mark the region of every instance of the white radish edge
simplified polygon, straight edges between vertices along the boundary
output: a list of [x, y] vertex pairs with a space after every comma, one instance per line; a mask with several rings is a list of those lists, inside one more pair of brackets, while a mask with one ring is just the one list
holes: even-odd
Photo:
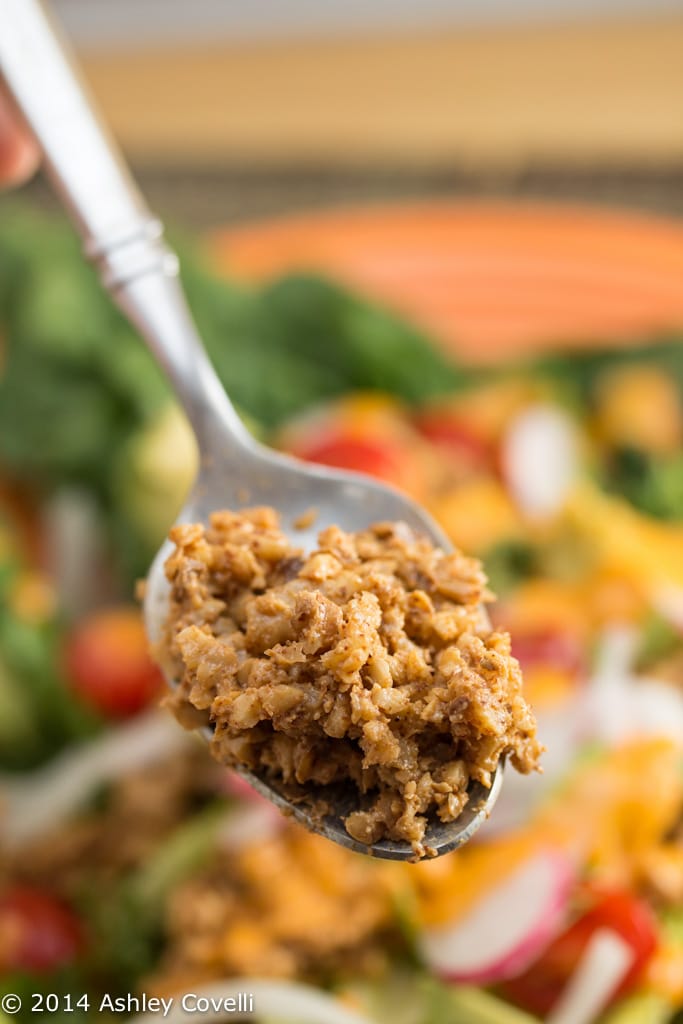
[[78, 618], [91, 607], [99, 581], [92, 567], [101, 561], [103, 544], [100, 513], [95, 500], [85, 489], [77, 487], [65, 487], [58, 490], [44, 506], [41, 525], [46, 542], [46, 567], [48, 578], [54, 581], [54, 588], [59, 597], [60, 608], [71, 618]]
[[503, 438], [501, 457], [504, 478], [511, 496], [522, 512], [532, 518], [550, 518], [561, 510], [578, 475], [579, 459], [577, 431], [571, 420], [559, 407], [546, 404], [535, 404], [527, 408], [514, 419]]
[[529, 858], [499, 885], [494, 887], [463, 917], [453, 924], [425, 931], [418, 943], [428, 966], [444, 980], [475, 984], [493, 983], [517, 975], [536, 959], [549, 944], [563, 925], [574, 874], [573, 866], [565, 853], [555, 849], [546, 849]]
[[[249, 1019], [265, 1017], [286, 1022], [295, 1021], [299, 1024], [377, 1024], [369, 1018], [345, 1008], [333, 997], [309, 986], [297, 983], [245, 977], [198, 988], [191, 993], [193, 997], [214, 1000], [219, 1003], [247, 994], [253, 996], [255, 1014], [248, 1014]], [[209, 1009], [199, 1015], [196, 1010], [182, 1008], [183, 996], [175, 996], [170, 1010], [164, 1019], [170, 1024], [179, 1024], [186, 1021], [195, 1021], [200, 1015], [202, 1021], [225, 1021], [225, 1009]], [[158, 1024], [160, 1015], [157, 1011], [133, 1017], [130, 1024]], [[235, 1020], [247, 1018], [237, 1016]]]
[[570, 772], [584, 741], [585, 728], [583, 710], [584, 700], [583, 689], [575, 692], [560, 704], [549, 708], [535, 707], [539, 736], [547, 749], [543, 759], [543, 772], [525, 776], [509, 771], [497, 802], [495, 812], [487, 825], [487, 836], [492, 839], [526, 824], [537, 807]]
[[286, 818], [274, 804], [262, 795], [245, 779], [236, 770], [225, 768], [220, 789], [236, 802], [226, 818], [226, 823], [219, 833], [219, 844], [227, 849], [236, 850], [267, 839], [276, 834], [284, 828]]
[[284, 828], [286, 819], [275, 806], [264, 801], [264, 804], [244, 803], [227, 809], [224, 822], [220, 824], [216, 839], [217, 846], [229, 851], [238, 851], [260, 843], [274, 836]]
[[604, 1011], [615, 991], [631, 967], [634, 957], [634, 951], [615, 930], [604, 928], [594, 933], [575, 971], [551, 1013], [546, 1019], [546, 1024], [592, 1024]]
[[34, 839], [56, 827], [82, 807], [98, 786], [117, 779], [178, 752], [195, 741], [190, 734], [183, 731], [168, 713], [156, 709], [138, 715], [135, 719], [100, 736], [69, 749], [41, 768], [19, 778], [0, 776], [0, 823], [2, 827], [2, 844], [7, 847], [16, 846]]
[[664, 737], [680, 743], [683, 736], [683, 696], [676, 687], [663, 681], [634, 674], [633, 667], [638, 641], [637, 632], [629, 627], [612, 627], [604, 632], [600, 643], [595, 670], [585, 690], [582, 713], [586, 738], [595, 739], [613, 746], [633, 738], [648, 736]]

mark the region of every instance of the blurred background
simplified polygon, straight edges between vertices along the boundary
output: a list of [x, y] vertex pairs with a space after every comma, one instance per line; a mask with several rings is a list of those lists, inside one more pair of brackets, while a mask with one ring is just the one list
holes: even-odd
[[94, 92], [158, 210], [199, 227], [341, 200], [485, 193], [580, 198], [675, 211], [683, 206], [683, 136], [679, 128], [683, 101], [683, 9], [677, 0], [456, 0], [378, 0], [374, 3], [263, 0], [251, 5], [234, 0], [197, 0], [192, 5], [175, 0], [57, 0], [56, 7], [77, 47]]
[[[363, 471], [403, 488], [432, 512], [455, 543], [482, 560], [497, 596], [492, 619], [510, 630], [547, 750], [544, 774], [525, 779], [510, 770], [493, 819], [462, 852], [417, 866], [372, 862], [289, 825], [157, 706], [165, 684], [150, 657], [135, 589], [180, 507], [197, 467], [195, 441], [157, 365], [102, 291], [43, 178], [0, 198], [0, 993], [177, 993], [248, 976], [297, 982], [293, 990], [260, 986], [264, 1024], [353, 1021], [405, 1024], [683, 1024], [683, 53], [683, 2], [667, 0], [53, 0], [99, 105], [179, 253], [187, 294], [210, 357], [248, 427], [267, 443], [314, 462]], [[326, 1000], [326, 1016], [306, 1016], [300, 984]], [[94, 1019], [83, 1006], [68, 1022]]]

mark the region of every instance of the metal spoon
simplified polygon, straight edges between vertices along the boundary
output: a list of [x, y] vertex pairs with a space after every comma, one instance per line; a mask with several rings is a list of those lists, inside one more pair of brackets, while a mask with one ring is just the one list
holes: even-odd
[[[333, 523], [353, 532], [381, 520], [402, 521], [446, 550], [451, 545], [430, 517], [406, 496], [364, 477], [307, 465], [259, 445], [243, 427], [203, 348], [177, 279], [177, 260], [163, 242], [161, 225], [151, 217], [115, 148], [102, 129], [50, 21], [38, 0], [0, 0], [0, 74], [42, 149], [48, 173], [82, 237], [86, 254], [98, 268], [104, 287], [139, 332], [166, 373], [196, 435], [200, 453], [200, 472], [178, 521], [206, 522], [211, 511], [269, 504], [280, 512], [285, 532], [312, 506], [318, 511], [314, 526], [291, 533], [296, 546], [313, 547], [317, 531]], [[340, 787], [325, 796], [334, 813], [320, 819], [309, 800], [293, 803], [273, 781], [239, 770], [258, 791], [313, 830], [346, 847], [390, 859], [413, 859], [410, 844], [384, 840], [367, 847], [351, 838], [342, 821], [356, 806], [357, 795], [353, 787]], [[437, 855], [449, 852], [469, 839], [491, 812], [503, 780], [500, 766], [489, 789], [473, 783], [465, 811], [453, 823], [430, 822], [424, 841]], [[151, 640], [158, 638], [168, 605], [168, 585], [162, 568], [171, 546], [164, 544], [149, 573], [144, 613]]]

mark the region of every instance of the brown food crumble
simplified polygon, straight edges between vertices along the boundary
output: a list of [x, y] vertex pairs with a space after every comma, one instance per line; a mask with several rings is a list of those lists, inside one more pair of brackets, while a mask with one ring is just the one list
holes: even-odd
[[223, 764], [239, 765], [287, 784], [305, 786], [352, 782], [358, 788], [358, 809], [344, 820], [350, 836], [367, 845], [385, 837], [410, 843], [417, 857], [429, 852], [422, 843], [430, 813], [449, 823], [462, 813], [472, 780], [490, 786], [491, 774], [505, 754], [522, 773], [536, 768], [540, 751], [534, 717], [523, 696], [521, 674], [507, 634], [491, 631], [481, 605], [490, 598], [479, 563], [457, 551], [445, 553], [401, 524], [381, 522], [353, 535], [333, 526], [320, 532], [317, 550], [306, 556], [291, 546], [273, 509], [257, 508], [238, 513], [218, 512], [208, 525], [180, 525], [170, 532], [176, 549], [165, 564], [172, 597], [165, 638], [157, 654], [168, 673], [180, 683], [167, 702], [185, 727], [213, 723], [212, 753]]
[[295, 978], [315, 983], [329, 976], [368, 976], [387, 969], [390, 950], [401, 947], [393, 925], [395, 900], [404, 885], [400, 875], [386, 869], [386, 863], [360, 858], [292, 824], [286, 824], [276, 834], [239, 850], [216, 850], [204, 868], [180, 884], [170, 895], [165, 912], [165, 951], [155, 977], [145, 980], [145, 987], [161, 995], [225, 977], [252, 976]]

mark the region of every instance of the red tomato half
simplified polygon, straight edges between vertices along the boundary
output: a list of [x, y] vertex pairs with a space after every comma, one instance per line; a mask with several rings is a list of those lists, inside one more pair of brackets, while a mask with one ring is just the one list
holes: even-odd
[[505, 996], [524, 1009], [541, 1017], [549, 1013], [578, 965], [593, 935], [600, 929], [611, 929], [632, 948], [634, 960], [631, 967], [612, 997], [612, 1002], [626, 994], [635, 986], [644, 967], [657, 946], [657, 929], [656, 920], [650, 906], [629, 892], [617, 891], [600, 896], [594, 906], [554, 940], [539, 959], [522, 974], [504, 983], [502, 989]]
[[27, 886], [15, 886], [0, 893], [0, 975], [16, 971], [47, 972], [66, 965], [77, 957], [83, 946], [83, 935], [80, 921], [69, 908], [50, 894], [39, 889]]
[[162, 689], [163, 680], [159, 669], [152, 661], [148, 652], [148, 644], [141, 616], [136, 608], [123, 607], [98, 612], [79, 623], [68, 638], [65, 651], [65, 664], [69, 680], [74, 690], [89, 704], [99, 712], [110, 718], [122, 718], [135, 714], [150, 703]]
[[581, 676], [585, 671], [585, 655], [584, 646], [580, 638], [573, 633], [566, 631], [548, 629], [531, 632], [512, 632], [512, 653], [519, 661], [523, 669], [541, 666], [547, 666], [563, 671], [572, 676]]
[[415, 421], [415, 425], [420, 434], [441, 450], [447, 456], [464, 469], [471, 471], [487, 468], [494, 468], [495, 456], [489, 444], [474, 433], [469, 426], [453, 417], [436, 412], [426, 412], [418, 415]]
[[301, 458], [328, 466], [367, 474], [401, 487], [406, 487], [406, 462], [401, 452], [396, 450], [390, 444], [378, 439], [339, 435], [328, 437], [317, 443], [313, 441], [295, 453]]

